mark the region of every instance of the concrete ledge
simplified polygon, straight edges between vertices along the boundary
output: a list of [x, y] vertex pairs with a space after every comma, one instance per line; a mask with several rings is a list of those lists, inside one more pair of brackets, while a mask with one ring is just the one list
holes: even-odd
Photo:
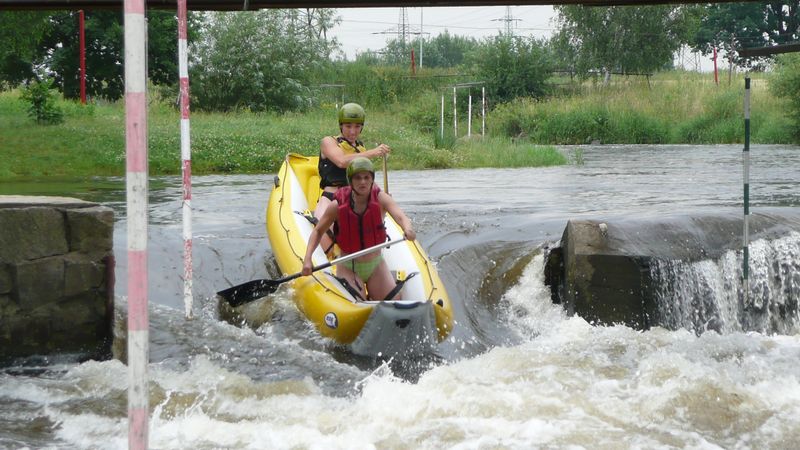
[[113, 335], [113, 210], [97, 204], [76, 199], [59, 197], [0, 196], [0, 363], [6, 363], [15, 358], [58, 353], [78, 354], [85, 358], [109, 358]]
[[[668, 216], [658, 220], [623, 220], [619, 221], [583, 220], [569, 221], [564, 231], [560, 246], [550, 250], [546, 265], [546, 283], [550, 286], [554, 302], [562, 303], [567, 312], [578, 315], [591, 322], [601, 324], [621, 323], [643, 330], [655, 325], [666, 326], [664, 318], [659, 316], [657, 292], [658, 284], [664, 280], [653, 280], [651, 266], [662, 261], [692, 262], [717, 259], [727, 252], [742, 250], [743, 221], [741, 212], [732, 211], [714, 214], [687, 216]], [[793, 231], [800, 232], [800, 210], [792, 208], [773, 208], [751, 214], [749, 221], [751, 242], [760, 239], [772, 240], [786, 236]], [[795, 275], [800, 281], [800, 274]]]

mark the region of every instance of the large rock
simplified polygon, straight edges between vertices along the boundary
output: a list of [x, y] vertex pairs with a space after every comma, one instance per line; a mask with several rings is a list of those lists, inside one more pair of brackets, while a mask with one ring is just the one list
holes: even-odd
[[113, 335], [113, 213], [111, 209], [90, 202], [60, 197], [38, 197], [0, 196], [0, 363], [7, 363], [17, 357], [58, 353], [68, 353], [83, 358], [104, 358], [109, 356]]
[[[665, 326], [665, 319], [658, 315], [667, 308], [657, 302], [665, 300], [657, 296], [660, 280], [654, 278], [651, 267], [666, 261], [696, 262], [717, 259], [727, 252], [741, 250], [743, 239], [743, 220], [741, 212], [728, 211], [715, 214], [687, 216], [670, 216], [659, 219], [606, 221], [596, 220], [569, 221], [563, 234], [560, 247], [551, 250], [546, 267], [546, 283], [551, 287], [554, 301], [562, 303], [567, 311], [578, 315], [593, 323], [604, 324], [622, 323], [635, 328], [646, 329], [655, 325]], [[780, 238], [800, 229], [800, 211], [788, 208], [775, 208], [752, 214], [749, 219], [751, 240]]]

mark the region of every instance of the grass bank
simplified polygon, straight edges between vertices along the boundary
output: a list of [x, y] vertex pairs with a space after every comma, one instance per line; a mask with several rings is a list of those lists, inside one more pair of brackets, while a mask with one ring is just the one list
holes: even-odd
[[[681, 71], [655, 74], [651, 79], [615, 77], [610, 85], [585, 83], [544, 101], [522, 99], [500, 106], [493, 112], [491, 124], [495, 133], [544, 144], [583, 144], [597, 141], [607, 144], [711, 144], [742, 143], [744, 139], [743, 99], [744, 95], [744, 75], [735, 75], [730, 85], [726, 77], [722, 77], [718, 86], [713, 81], [713, 75]], [[751, 74], [751, 143], [792, 144], [792, 124], [780, 99], [776, 99], [768, 89], [768, 76], [764, 74]]]
[[[650, 79], [614, 77], [608, 86], [589, 82], [563, 84], [556, 95], [544, 101], [521, 99], [495, 107], [487, 117], [488, 136], [484, 138], [446, 137], [434, 139], [440, 125], [441, 93], [427, 85], [403, 79], [414, 92], [412, 100], [398, 101], [384, 108], [368, 107], [367, 126], [362, 137], [368, 148], [382, 141], [393, 148], [389, 167], [399, 169], [545, 166], [567, 164], [566, 158], [551, 145], [599, 142], [607, 144], [722, 144], [743, 142], [743, 75], [735, 75], [730, 85], [724, 76], [716, 86], [710, 74], [677, 71], [657, 74]], [[83, 106], [70, 102], [57, 102], [64, 111], [64, 124], [40, 126], [26, 115], [26, 104], [19, 99], [19, 91], [0, 92], [0, 180], [40, 177], [62, 177], [119, 176], [125, 173], [124, 110], [122, 103]], [[265, 113], [191, 113], [193, 174], [230, 173], [271, 173], [277, 170], [286, 152], [317, 155], [321, 136], [337, 133], [335, 108], [331, 103], [309, 112], [280, 115]], [[767, 74], [752, 74], [751, 137], [753, 143], [792, 144], [792, 126], [785, 104], [770, 93]], [[180, 173], [179, 112], [171, 106], [154, 100], [149, 107], [149, 169], [153, 176]], [[459, 93], [459, 133], [466, 133], [467, 91]], [[452, 133], [452, 113], [447, 92], [444, 133]], [[476, 104], [474, 129], [480, 129]]]
[[[124, 109], [122, 102], [84, 106], [60, 100], [57, 105], [64, 110], [65, 122], [57, 125], [38, 125], [26, 115], [26, 104], [19, 99], [19, 92], [0, 92], [0, 180], [40, 177], [120, 176], [125, 174]], [[337, 133], [335, 108], [331, 106], [301, 114], [211, 113], [193, 112], [191, 117], [192, 167], [194, 174], [228, 173], [269, 173], [277, 171], [286, 152], [294, 152], [309, 155], [317, 154], [321, 137]], [[512, 143], [509, 139], [458, 140], [452, 148], [434, 148], [433, 133], [423, 132], [403, 119], [403, 115], [393, 110], [383, 112], [372, 110], [368, 112], [368, 122], [362, 137], [368, 148], [382, 141], [393, 147], [389, 167], [396, 169], [413, 169], [492, 166], [505, 167], [552, 165], [565, 164], [566, 160], [554, 147]], [[180, 173], [179, 112], [170, 106], [154, 102], [149, 105], [148, 126], [149, 171], [155, 176]]]

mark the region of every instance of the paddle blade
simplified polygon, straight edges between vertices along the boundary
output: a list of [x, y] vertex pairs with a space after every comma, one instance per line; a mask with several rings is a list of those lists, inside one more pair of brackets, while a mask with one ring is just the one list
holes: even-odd
[[283, 280], [277, 280], [262, 279], [258, 280], [254, 280], [217, 292], [217, 295], [224, 299], [230, 306], [235, 307], [257, 300], [265, 296], [275, 292]]
[[[218, 292], [217, 295], [224, 299], [233, 307], [235, 307], [253, 301], [275, 292], [280, 284], [293, 280], [302, 276], [302, 272], [298, 272], [279, 279], [273, 280], [263, 279], [250, 281]], [[387, 241], [345, 256], [336, 259], [317, 266], [313, 266], [311, 270], [313, 272], [325, 269], [333, 265], [343, 263], [392, 245], [407, 240], [404, 237], [395, 241]]]

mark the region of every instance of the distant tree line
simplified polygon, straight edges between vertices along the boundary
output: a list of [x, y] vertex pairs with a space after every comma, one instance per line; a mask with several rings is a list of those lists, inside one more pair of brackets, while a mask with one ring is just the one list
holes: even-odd
[[[390, 40], [382, 51], [360, 53], [353, 62], [344, 60], [339, 44], [329, 34], [339, 19], [334, 9], [267, 10], [235, 13], [193, 13], [189, 14], [190, 72], [193, 108], [215, 110], [289, 111], [310, 107], [319, 97], [318, 85], [336, 82], [341, 75], [363, 80], [363, 74], [385, 80], [394, 76], [387, 67], [408, 68], [411, 48], [422, 54], [425, 69], [454, 69], [484, 81], [494, 102], [503, 102], [518, 97], [542, 97], [549, 93], [547, 81], [554, 70], [565, 70], [582, 79], [600, 74], [607, 80], [614, 74], [647, 73], [670, 68], [676, 51], [685, 45], [706, 55], [719, 48], [735, 66], [761, 68], [767, 59], [739, 59], [735, 49], [795, 42], [800, 38], [800, 0], [792, 2], [762, 2], [640, 6], [585, 7], [578, 5], [557, 5], [557, 32], [548, 40], [505, 34], [479, 40], [446, 32], [433, 37], [408, 41]], [[47, 79], [68, 98], [78, 98], [78, 12], [34, 12], [0, 11], [0, 89]], [[87, 11], [86, 16], [87, 92], [91, 97], [118, 100], [124, 94], [122, 13], [118, 11]], [[177, 22], [173, 11], [148, 11], [148, 75], [151, 82], [177, 97]], [[385, 93], [384, 100], [397, 100], [397, 91]]]

